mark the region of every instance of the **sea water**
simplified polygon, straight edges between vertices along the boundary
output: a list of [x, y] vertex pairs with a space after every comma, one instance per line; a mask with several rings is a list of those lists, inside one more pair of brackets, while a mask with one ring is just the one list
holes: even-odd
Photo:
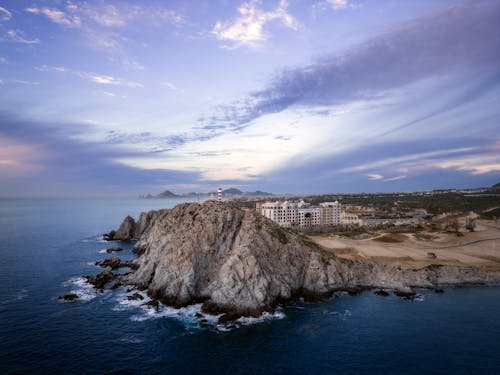
[[[164, 305], [157, 312], [140, 305], [148, 300], [130, 301], [126, 297], [133, 293], [123, 289], [98, 293], [86, 283], [82, 276], [101, 272], [93, 263], [113, 255], [132, 260], [131, 244], [120, 244], [125, 250], [111, 255], [102, 250], [115, 245], [103, 242], [101, 234], [117, 227], [126, 215], [137, 217], [140, 212], [152, 209], [172, 207], [181, 200], [95, 199], [1, 199], [0, 204], [0, 374], [48, 373], [53, 374], [86, 373], [215, 373], [219, 374], [292, 373], [323, 374], [327, 373], [388, 374], [459, 373], [500, 373], [500, 287], [447, 288], [442, 295], [422, 290], [417, 301], [403, 300], [395, 296], [379, 297], [370, 292], [357, 296], [338, 294], [329, 301], [311, 304], [298, 301], [258, 319], [242, 319], [230, 326], [216, 326], [216, 318], [207, 317], [207, 323], [201, 325], [194, 315], [199, 311], [199, 304], [178, 310]], [[56, 297], [71, 292], [78, 294], [80, 299], [74, 302], [61, 302]]]

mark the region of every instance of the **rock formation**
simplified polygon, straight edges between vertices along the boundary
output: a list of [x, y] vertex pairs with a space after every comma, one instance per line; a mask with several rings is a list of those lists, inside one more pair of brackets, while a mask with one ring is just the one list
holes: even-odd
[[137, 223], [128, 216], [116, 233], [122, 239], [139, 239], [133, 250], [140, 256], [137, 270], [123, 277], [121, 281], [147, 291], [152, 298], [173, 306], [180, 306], [203, 301], [203, 309], [208, 312], [226, 313], [230, 316], [254, 315], [271, 308], [281, 301], [300, 296], [311, 298], [325, 297], [337, 290], [348, 290], [353, 291], [369, 288], [396, 289], [404, 293], [411, 293], [410, 287], [435, 288], [439, 285], [492, 282], [500, 281], [500, 272], [481, 269], [450, 267], [433, 265], [419, 269], [407, 270], [385, 266], [379, 264], [341, 259], [297, 233], [283, 228], [253, 211], [231, 207], [229, 204], [210, 201], [203, 204], [181, 204], [172, 209], [142, 213]]

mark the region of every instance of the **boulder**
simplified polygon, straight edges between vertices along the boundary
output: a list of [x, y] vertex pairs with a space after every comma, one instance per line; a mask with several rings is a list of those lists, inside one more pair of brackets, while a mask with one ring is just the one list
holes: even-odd
[[115, 270], [121, 267], [122, 267], [122, 265], [121, 260], [117, 257], [111, 257], [113, 258], [108, 258], [100, 262], [96, 262], [95, 265], [105, 268], [109, 267], [113, 270]]
[[112, 280], [116, 279], [117, 275], [113, 274], [111, 271], [111, 267], [106, 267], [106, 269], [100, 273], [96, 275], [86, 276], [85, 277], [88, 283], [92, 284], [95, 288], [102, 291], [107, 283]]
[[109, 253], [118, 252], [123, 250], [123, 248], [119, 247], [113, 247], [106, 249], [106, 252]]
[[62, 295], [58, 297], [58, 300], [69, 301], [73, 301], [78, 299], [79, 298], [77, 294], [73, 293], [67, 293], [69, 294]]
[[135, 221], [131, 216], [127, 216], [122, 223], [119, 228], [115, 233], [113, 237], [114, 240], [124, 241], [128, 241], [133, 239], [135, 234], [136, 229], [136, 225]]
[[386, 297], [389, 296], [389, 293], [386, 291], [382, 289], [379, 289], [374, 292], [375, 295]]

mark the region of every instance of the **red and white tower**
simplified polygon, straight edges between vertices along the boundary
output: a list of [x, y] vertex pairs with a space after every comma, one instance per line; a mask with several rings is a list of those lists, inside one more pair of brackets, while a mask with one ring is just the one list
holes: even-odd
[[217, 195], [217, 201], [220, 202], [222, 201], [222, 189], [220, 188], [218, 188]]

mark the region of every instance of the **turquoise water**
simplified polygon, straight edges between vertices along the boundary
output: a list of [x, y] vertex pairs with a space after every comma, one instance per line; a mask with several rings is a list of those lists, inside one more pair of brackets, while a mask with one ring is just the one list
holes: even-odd
[[[486, 287], [446, 289], [444, 295], [421, 290], [421, 300], [412, 302], [394, 297], [378, 297], [369, 292], [356, 296], [340, 295], [324, 303], [310, 304], [300, 302], [285, 307], [275, 317], [227, 331], [199, 327], [193, 316], [195, 309], [180, 311], [165, 308], [158, 314], [153, 314], [133, 303], [126, 303], [126, 290], [97, 294], [78, 279], [83, 275], [100, 272], [92, 263], [110, 256], [101, 251], [110, 245], [100, 240], [101, 234], [117, 227], [126, 215], [138, 216], [141, 211], [172, 206], [179, 201], [165, 200], [114, 199], [110, 200], [0, 200], [0, 373], [216, 373], [220, 374], [257, 373], [355, 373], [359, 374], [384, 373], [392, 374], [413, 373], [500, 373], [500, 287]], [[60, 303], [56, 296], [76, 290], [84, 299], [71, 303]], [[124, 259], [132, 258], [131, 245], [126, 245], [124, 251], [117, 254]]]

